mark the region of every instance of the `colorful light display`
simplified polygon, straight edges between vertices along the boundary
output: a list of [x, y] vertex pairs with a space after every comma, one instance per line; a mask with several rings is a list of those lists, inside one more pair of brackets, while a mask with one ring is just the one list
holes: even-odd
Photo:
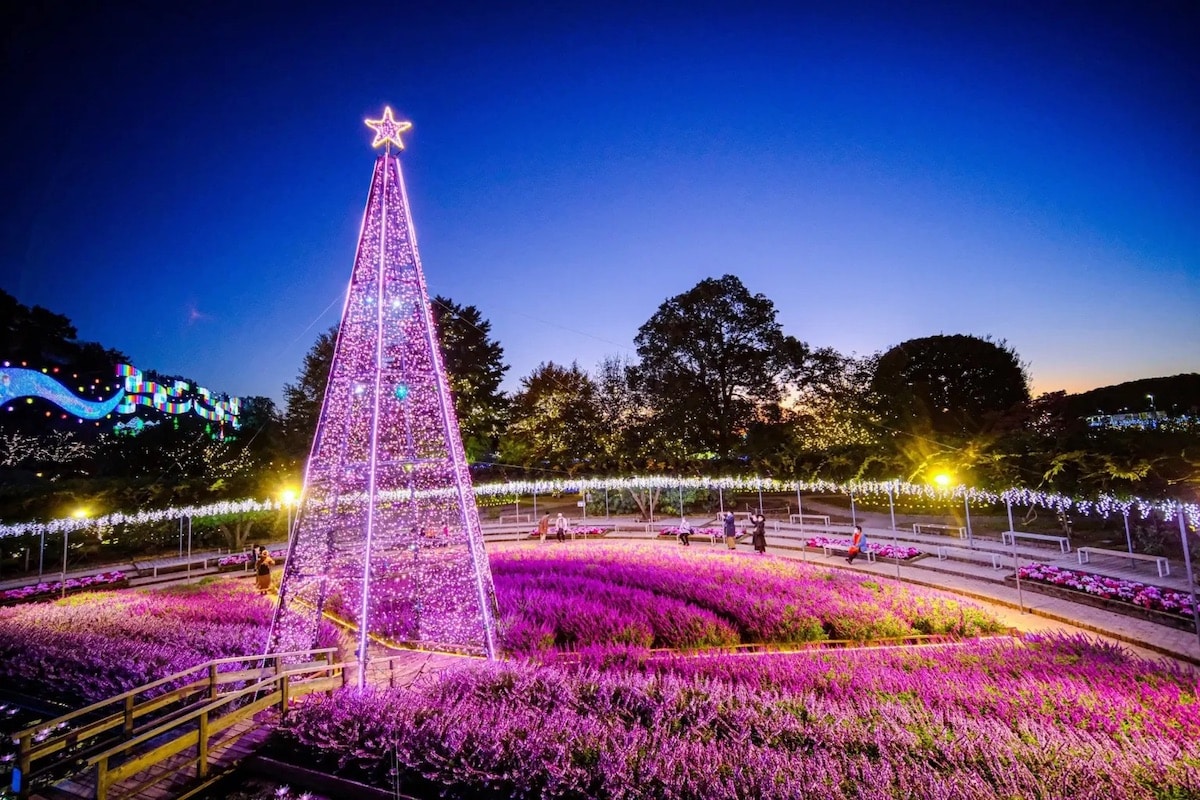
[[[438, 345], [399, 160], [387, 152], [377, 158], [322, 410], [307, 466], [305, 485], [283, 575], [269, 646], [274, 651], [298, 651], [315, 645], [321, 611], [333, 610], [358, 627], [360, 661], [368, 661], [370, 641], [495, 655], [495, 595], [466, 459]], [[367, 123], [377, 131], [376, 142], [396, 142], [409, 123], [396, 123], [386, 108], [383, 120]]]
[[[79, 396], [44, 371], [5, 366], [0, 369], [0, 404], [23, 397], [29, 402], [35, 397], [51, 402], [80, 419], [97, 420], [113, 413], [127, 415], [135, 413], [138, 406], [149, 407], [165, 414], [178, 415], [192, 412], [204, 419], [229, 424], [235, 429], [239, 428], [240, 399], [236, 398], [218, 399], [207, 389], [178, 380], [169, 386], [144, 379], [140, 370], [126, 364], [116, 364], [115, 376], [124, 380], [123, 384], [112, 397], [105, 399], [98, 397], [93, 401]], [[100, 392], [93, 385], [90, 390]], [[79, 391], [88, 391], [80, 385]]]

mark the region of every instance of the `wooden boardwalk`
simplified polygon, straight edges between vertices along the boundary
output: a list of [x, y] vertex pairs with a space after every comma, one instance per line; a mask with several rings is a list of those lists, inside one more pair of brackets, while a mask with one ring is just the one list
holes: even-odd
[[[106, 767], [116, 777], [123, 764], [128, 764], [150, 752], [176, 741], [180, 743], [179, 752], [148, 764], [141, 770], [108, 786], [105, 800], [183, 800], [200, 794], [237, 767], [266, 741], [279, 721], [279, 705], [273, 705], [234, 721], [228, 728], [220, 729], [220, 716], [200, 723], [194, 720], [141, 743], [137, 747], [106, 761]], [[446, 668], [480, 659], [442, 653], [389, 649], [373, 644], [367, 668], [367, 683], [373, 687], [405, 688], [432, 677]], [[94, 764], [82, 772], [48, 787], [36, 789], [28, 796], [34, 800], [93, 800], [98, 797], [99, 767]], [[358, 683], [359, 663], [350, 662], [340, 666], [340, 675], [333, 684], [323, 681], [318, 688], [318, 694], [340, 686], [354, 686]], [[289, 703], [304, 702], [313, 695], [304, 695], [305, 683], [294, 684], [288, 695]], [[207, 738], [197, 735], [211, 724], [213, 732]], [[200, 766], [202, 758], [207, 766], [202, 777]], [[238, 710], [230, 710], [229, 717], [238, 717]], [[200, 750], [200, 739], [205, 739], [205, 751]]]

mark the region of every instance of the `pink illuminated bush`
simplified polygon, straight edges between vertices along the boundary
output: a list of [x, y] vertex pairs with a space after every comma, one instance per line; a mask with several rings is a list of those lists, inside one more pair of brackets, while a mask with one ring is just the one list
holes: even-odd
[[363, 693], [350, 690], [297, 707], [286, 718], [274, 746], [288, 757], [386, 787], [417, 795], [449, 797], [696, 798], [830, 798], [834, 800], [1048, 798], [1080, 800], [1135, 800], [1200, 796], [1200, 709], [1192, 676], [1083, 639], [1033, 637], [1022, 640], [985, 640], [952, 646], [811, 652], [787, 655], [674, 658], [645, 663], [640, 671], [572, 669], [527, 663], [486, 664], [454, 671], [414, 689]]

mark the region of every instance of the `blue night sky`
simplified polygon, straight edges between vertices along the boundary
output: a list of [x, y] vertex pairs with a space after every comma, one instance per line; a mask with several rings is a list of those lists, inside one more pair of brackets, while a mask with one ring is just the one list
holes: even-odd
[[0, 288], [72, 318], [82, 338], [124, 350], [137, 367], [190, 376], [215, 391], [279, 398], [317, 335], [338, 320], [375, 157], [363, 119], [390, 105], [413, 124], [402, 160], [430, 291], [479, 307], [505, 351], [510, 390], [542, 360], [593, 368], [605, 355], [633, 355], [632, 338], [664, 299], [727, 272], [775, 302], [784, 331], [815, 345], [865, 355], [931, 333], [969, 333], [1006, 339], [1030, 365], [1035, 393], [1200, 370], [1200, 7], [1193, 2], [932, 4], [663, 5], [611, 3], [566, 11], [570, 3], [477, 8], [445, 4], [147, 3], [5, 3], [3, 216], [0, 225]]

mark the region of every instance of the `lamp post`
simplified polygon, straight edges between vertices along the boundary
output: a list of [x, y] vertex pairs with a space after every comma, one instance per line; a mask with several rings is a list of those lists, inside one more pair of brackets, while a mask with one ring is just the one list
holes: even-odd
[[[61, 579], [60, 583], [61, 591], [60, 597], [65, 597], [66, 583], [65, 585], [66, 578], [67, 556], [69, 544], [69, 528], [64, 527], [63, 557]], [[73, 514], [74, 518], [82, 520], [87, 518], [88, 514], [87, 509], [77, 509]]]
[[889, 483], [888, 488], [889, 505], [891, 524], [891, 528], [893, 532], [893, 554], [896, 564], [896, 581], [900, 582], [900, 560], [898, 544], [898, 533], [895, 522], [894, 503], [893, 495], [894, 485]]
[[281, 499], [287, 514], [287, 537], [290, 542], [293, 524], [292, 510], [296, 497], [294, 490], [288, 489], [282, 493]]
[[[965, 518], [965, 526], [968, 544], [968, 548], [973, 549], [973, 535], [971, 527], [969, 512], [969, 494], [967, 487], [963, 486], [963, 494]], [[934, 482], [940, 487], [944, 489], [949, 489], [953, 481], [952, 477], [946, 473], [938, 473], [934, 478]]]
[[[1016, 547], [1016, 539], [1015, 535], [1011, 537], [1012, 545], [1012, 554], [1014, 566], [1014, 575], [1017, 588], [1019, 611], [1024, 614], [1022, 589], [1020, 581], [1020, 569], [1019, 556]], [[1012, 511], [1011, 497], [1005, 496], [1006, 507], [1010, 531], [1014, 530]]]

